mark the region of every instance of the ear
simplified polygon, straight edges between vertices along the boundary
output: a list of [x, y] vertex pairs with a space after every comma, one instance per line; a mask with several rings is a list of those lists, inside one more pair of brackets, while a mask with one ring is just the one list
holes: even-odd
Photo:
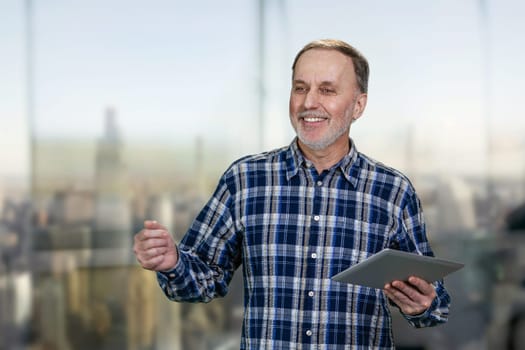
[[367, 94], [365, 93], [360, 93], [357, 97], [354, 106], [353, 115], [352, 117], [353, 121], [359, 119], [362, 115], [366, 107], [367, 103]]

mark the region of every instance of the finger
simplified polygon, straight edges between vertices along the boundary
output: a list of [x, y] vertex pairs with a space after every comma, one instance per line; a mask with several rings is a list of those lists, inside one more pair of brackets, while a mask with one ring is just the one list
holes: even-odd
[[155, 251], [154, 249], [161, 249], [164, 251], [168, 251], [169, 246], [169, 242], [167, 238], [156, 238], [142, 239], [137, 237], [138, 235], [135, 237], [135, 241], [133, 247], [134, 252], [137, 257], [141, 256], [145, 254], [149, 257], [153, 255]]
[[163, 256], [168, 250], [168, 248], [166, 247], [154, 247], [156, 248], [152, 248], [145, 250], [143, 250], [140, 255], [146, 259], [147, 260], [151, 259], [157, 256]]
[[145, 258], [137, 259], [138, 260], [140, 264], [144, 269], [153, 270], [160, 264], [161, 264], [164, 258], [164, 255], [159, 255], [154, 257], [146, 259]]
[[[433, 286], [429, 284], [425, 281], [419, 278], [413, 276], [409, 278], [409, 282], [407, 283], [399, 281], [393, 281], [393, 286], [399, 289], [411, 299], [420, 305], [428, 308], [433, 300], [436, 296]], [[410, 283], [410, 279], [418, 284], [417, 285]]]
[[138, 244], [140, 250], [147, 250], [153, 248], [164, 247], [168, 247], [169, 245], [169, 241], [166, 237], [162, 237], [160, 238], [150, 238], [146, 240], [142, 241]]
[[429, 308], [430, 305], [428, 296], [423, 294], [416, 288], [404, 282], [399, 281], [395, 281], [391, 284], [406, 296], [412, 303], [421, 307]]
[[415, 307], [417, 304], [415, 300], [410, 297], [405, 291], [405, 290], [398, 287], [395, 282], [399, 282], [400, 281], [395, 281], [390, 284], [390, 285], [385, 287], [385, 291], [388, 293], [389, 297], [391, 296], [393, 300], [397, 301], [402, 304], [411, 307]]
[[150, 239], [154, 239], [158, 238], [159, 239], [164, 238], [164, 239], [168, 237], [168, 235], [166, 231], [161, 229], [143, 229], [139, 234], [138, 240], [143, 241], [149, 240]]
[[403, 313], [408, 314], [415, 315], [420, 313], [424, 310], [419, 305], [409, 298], [403, 293], [396, 288], [390, 285], [385, 286], [384, 292], [386, 296], [390, 299], [400, 308]]
[[408, 281], [411, 285], [415, 286], [422, 294], [429, 296], [431, 296], [435, 294], [435, 290], [433, 286], [431, 284], [424, 280], [420, 278], [415, 276], [411, 276]]
[[149, 229], [155, 229], [166, 230], [167, 232], [167, 228], [159, 223], [155, 220], [145, 220], [144, 223], [144, 228]]
[[428, 295], [422, 294], [417, 288], [413, 287], [409, 284], [399, 281], [393, 281], [392, 285], [394, 288], [394, 293], [396, 290], [400, 292], [394, 294], [404, 303], [412, 308], [416, 309], [417, 311], [421, 312], [429, 308], [431, 304], [435, 297], [435, 291]]

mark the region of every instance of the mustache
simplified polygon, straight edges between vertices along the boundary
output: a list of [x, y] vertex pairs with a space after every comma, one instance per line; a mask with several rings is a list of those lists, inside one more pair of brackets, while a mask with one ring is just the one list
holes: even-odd
[[324, 118], [328, 118], [328, 116], [327, 114], [320, 111], [305, 111], [298, 113], [298, 115], [299, 118], [311, 117]]

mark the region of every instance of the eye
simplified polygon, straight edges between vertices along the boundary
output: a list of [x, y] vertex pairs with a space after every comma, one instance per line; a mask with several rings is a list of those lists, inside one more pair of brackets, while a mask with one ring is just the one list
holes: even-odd
[[325, 87], [321, 87], [320, 90], [321, 93], [325, 95], [332, 95], [336, 93], [336, 92], [333, 88]]
[[294, 87], [293, 90], [296, 93], [305, 93], [307, 91], [305, 87], [303, 86], [298, 85]]

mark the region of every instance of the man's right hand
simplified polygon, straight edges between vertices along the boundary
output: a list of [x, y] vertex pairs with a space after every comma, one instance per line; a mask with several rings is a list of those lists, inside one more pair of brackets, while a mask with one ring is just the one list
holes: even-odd
[[178, 255], [176, 246], [172, 237], [166, 228], [155, 221], [150, 221], [148, 220], [144, 222], [144, 229], [135, 235], [134, 240], [134, 251], [137, 260], [144, 269], [155, 271], [168, 271], [174, 268], [178, 260]]

